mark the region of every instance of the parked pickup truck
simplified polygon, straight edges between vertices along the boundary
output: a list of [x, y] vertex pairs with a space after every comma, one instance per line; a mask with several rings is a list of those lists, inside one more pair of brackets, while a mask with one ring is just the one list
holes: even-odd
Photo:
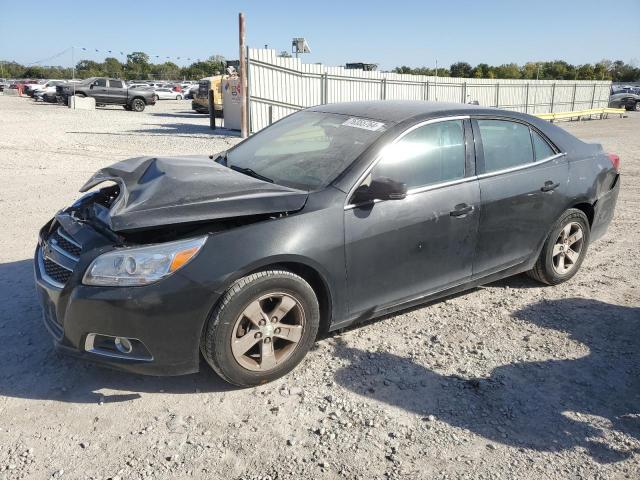
[[125, 81], [117, 79], [100, 77], [92, 77], [81, 83], [75, 84], [68, 84], [63, 87], [61, 92], [66, 104], [67, 96], [75, 95], [82, 97], [91, 97], [96, 99], [96, 105], [121, 105], [127, 110], [132, 110], [138, 112], [142, 112], [147, 105], [154, 105], [156, 100], [153, 90], [140, 88], [129, 88]]

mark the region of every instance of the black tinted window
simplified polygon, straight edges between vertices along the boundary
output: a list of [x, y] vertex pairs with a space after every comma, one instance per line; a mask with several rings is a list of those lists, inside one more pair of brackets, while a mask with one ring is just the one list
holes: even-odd
[[484, 153], [485, 172], [491, 172], [521, 165], [532, 162], [534, 157], [532, 144], [529, 127], [523, 124], [509, 121], [497, 120], [478, 120], [478, 124], [480, 131]]
[[106, 79], [98, 79], [97, 81], [96, 79], [95, 85], [101, 87], [106, 87]]
[[536, 161], [544, 159], [554, 155], [556, 153], [546, 141], [536, 132], [532, 130], [532, 135], [534, 147]]
[[123, 88], [123, 84], [122, 81], [118, 80], [110, 80], [109, 83], [111, 88]]
[[373, 170], [373, 178], [380, 177], [387, 177], [406, 184], [408, 189], [420, 187], [463, 178], [465, 173], [465, 153], [463, 124], [461, 120], [433, 123], [416, 129], [403, 137], [397, 142], [387, 147], [383, 157]]

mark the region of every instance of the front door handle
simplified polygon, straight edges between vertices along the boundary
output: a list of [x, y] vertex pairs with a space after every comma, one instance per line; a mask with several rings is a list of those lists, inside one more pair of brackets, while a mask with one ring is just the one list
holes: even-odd
[[561, 184], [557, 183], [552, 182], [554, 181], [549, 180], [544, 183], [544, 185], [539, 189], [543, 192], [550, 192], [556, 189]]
[[473, 206], [463, 203], [455, 206], [454, 208], [455, 209], [450, 212], [450, 216], [457, 217], [462, 217], [473, 211]]

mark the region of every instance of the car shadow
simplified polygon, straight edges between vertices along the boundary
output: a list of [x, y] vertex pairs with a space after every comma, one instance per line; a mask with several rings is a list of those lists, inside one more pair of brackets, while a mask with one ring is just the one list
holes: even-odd
[[165, 123], [153, 125], [154, 128], [143, 128], [130, 131], [145, 134], [153, 134], [174, 136], [200, 134], [230, 136], [240, 136], [240, 132], [235, 130], [231, 130], [219, 127], [214, 130], [210, 128], [209, 124], [204, 125], [185, 123]]
[[144, 128], [131, 130], [124, 132], [75, 131], [68, 131], [65, 133], [72, 134], [92, 135], [115, 136], [137, 137], [144, 136], [164, 136], [208, 139], [214, 137], [240, 137], [240, 132], [219, 127], [213, 130], [207, 125], [177, 124], [159, 124], [154, 128]]
[[202, 365], [199, 373], [177, 377], [158, 377], [137, 375], [113, 370], [82, 360], [56, 353], [51, 337], [43, 324], [40, 307], [37, 301], [33, 277], [33, 261], [29, 259], [0, 264], [0, 364], [0, 396], [34, 399], [41, 399], [75, 403], [121, 402], [139, 399], [141, 393], [159, 393], [192, 394], [196, 392], [224, 392], [235, 388], [223, 381], [207, 365]]
[[[191, 119], [198, 118], [209, 118], [209, 114], [204, 114], [193, 111], [191, 112], [186, 112], [168, 113], [164, 112], [158, 113], [150, 113], [151, 116], [167, 118], [187, 118]], [[220, 119], [218, 116], [216, 119], [218, 124], [220, 123]]]
[[[623, 307], [589, 299], [571, 298], [534, 303], [515, 313], [515, 318], [546, 328], [565, 332], [571, 340], [588, 347], [589, 353], [579, 358], [557, 358], [541, 361], [519, 361], [496, 367], [487, 377], [469, 378], [438, 373], [411, 359], [388, 352], [369, 352], [348, 346], [338, 338], [336, 344], [336, 355], [348, 361], [348, 365], [337, 371], [335, 377], [337, 383], [357, 393], [422, 416], [426, 420], [440, 421], [472, 432], [490, 441], [510, 446], [548, 452], [559, 452], [579, 447], [601, 464], [620, 461], [640, 452], [638, 448], [633, 449], [619, 440], [612, 444], [606, 430], [612, 430], [614, 439], [624, 435], [640, 441], [640, 308]], [[541, 340], [542, 349], [553, 357], [553, 352]]]

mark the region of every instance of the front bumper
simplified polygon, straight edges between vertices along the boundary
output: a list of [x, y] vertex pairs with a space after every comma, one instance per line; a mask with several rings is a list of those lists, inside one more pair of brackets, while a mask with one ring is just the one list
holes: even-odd
[[[114, 247], [105, 238], [85, 225], [75, 225], [67, 218], [64, 232], [75, 238], [82, 238], [82, 252], [70, 278], [62, 284], [48, 276], [44, 266], [45, 257], [55, 256], [47, 242], [49, 231], [60, 226], [55, 219], [43, 228], [35, 255], [35, 276], [37, 295], [43, 311], [44, 322], [53, 337], [55, 346], [58, 350], [115, 368], [136, 373], [156, 375], [178, 375], [196, 372], [199, 368], [199, 347], [201, 332], [211, 309], [217, 300], [218, 294], [189, 277], [188, 271], [182, 271], [153, 284], [140, 287], [99, 287], [82, 285], [81, 277], [92, 260], [101, 253]], [[138, 340], [149, 355], [113, 355], [104, 350], [94, 349], [91, 334], [109, 337], [122, 337]]]

